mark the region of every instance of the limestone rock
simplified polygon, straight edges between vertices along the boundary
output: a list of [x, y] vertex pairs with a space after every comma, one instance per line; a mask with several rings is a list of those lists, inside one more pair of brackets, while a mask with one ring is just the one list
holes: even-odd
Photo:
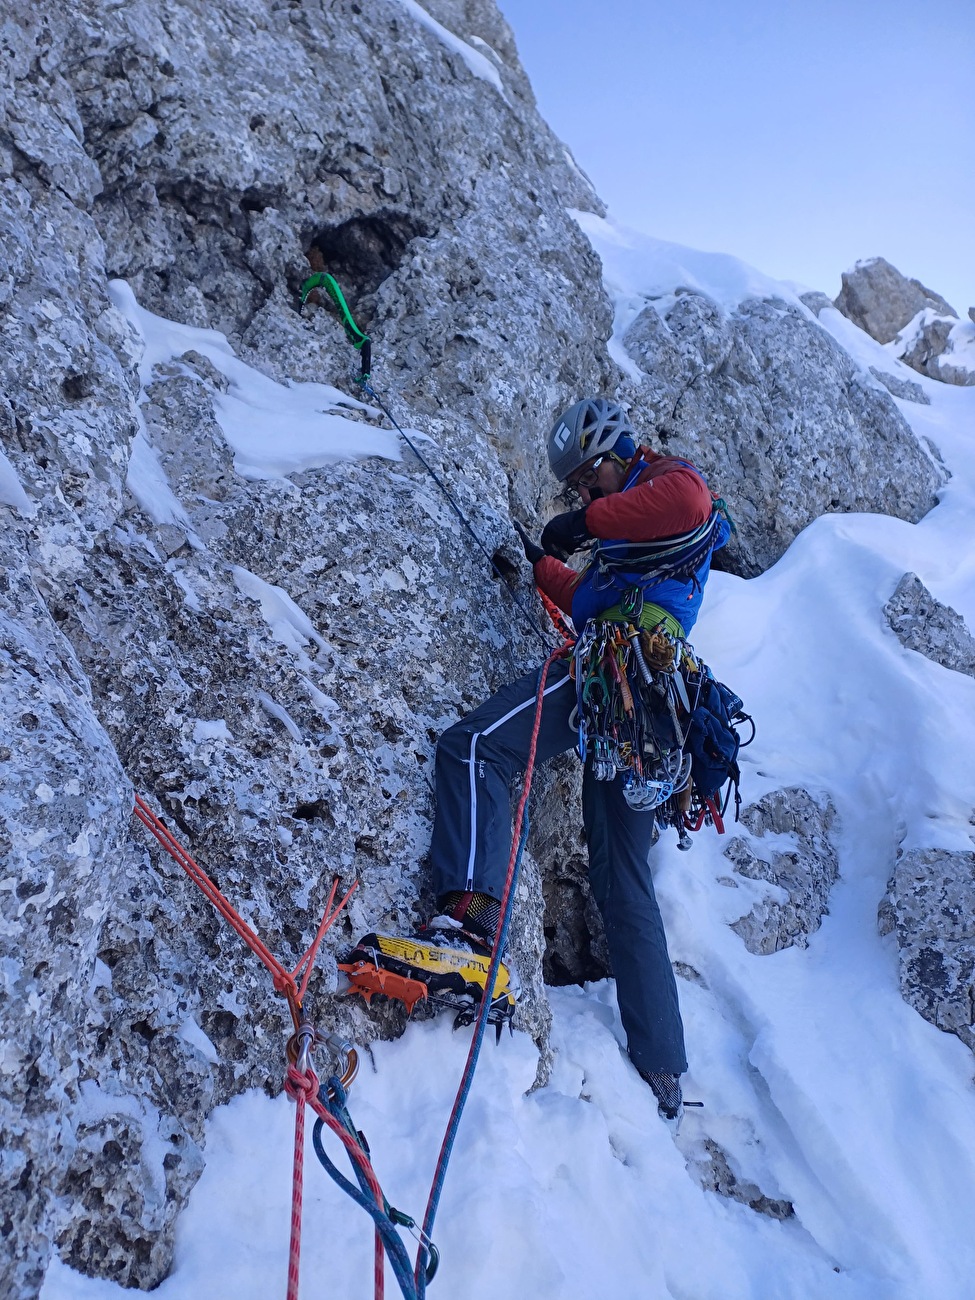
[[901, 991], [906, 1001], [940, 1029], [955, 1034], [975, 1052], [975, 856], [972, 852], [931, 849], [906, 852], [897, 863], [878, 917], [882, 934], [895, 933], [898, 947]]
[[915, 573], [907, 573], [902, 578], [884, 609], [885, 618], [903, 645], [952, 670], [975, 676], [975, 640], [960, 615], [950, 607], [936, 600]]
[[[870, 372], [893, 396], [921, 404], [930, 405], [930, 399], [920, 384], [871, 365]], [[818, 317], [823, 310], [835, 310], [835, 304], [826, 294], [816, 291], [800, 294], [801, 301]]]
[[733, 1170], [727, 1154], [721, 1146], [711, 1138], [706, 1138], [690, 1154], [688, 1168], [704, 1190], [712, 1192], [745, 1205], [758, 1213], [780, 1221], [795, 1218], [795, 1210], [792, 1202], [782, 1197], [771, 1197], [764, 1193], [756, 1183], [740, 1175]]
[[[825, 797], [818, 800], [803, 789], [792, 787], [772, 792], [744, 810], [740, 821], [750, 835], [735, 837], [725, 851], [738, 876], [770, 883], [775, 889], [732, 925], [751, 953], [766, 955], [791, 946], [805, 948], [827, 912], [830, 889], [838, 876], [837, 853], [830, 837], [836, 814], [831, 801]], [[774, 838], [774, 846], [765, 847], [761, 841]], [[779, 837], [789, 837], [791, 844], [783, 846]]]
[[835, 305], [833, 301], [824, 293], [820, 291], [809, 291], [799, 295], [802, 302], [806, 306], [818, 317], [823, 310], [830, 309], [834, 309]]
[[920, 373], [941, 381], [964, 386], [975, 385], [975, 330], [969, 322], [959, 322], [955, 316], [940, 315], [930, 308], [917, 313], [889, 347], [894, 355]]
[[646, 306], [626, 332], [625, 345], [645, 376], [633, 393], [641, 407], [650, 409], [657, 434], [654, 443], [672, 454], [687, 455], [707, 472], [712, 486], [728, 501], [739, 528], [737, 543], [717, 557], [719, 564], [747, 574], [763, 571], [811, 519], [822, 513], [867, 508], [917, 520], [931, 507], [939, 476], [890, 397], [861, 372], [846, 352], [795, 305], [767, 300], [747, 300], [729, 317], [701, 293], [680, 293], [672, 302]]
[[44, 605], [22, 560], [5, 545], [5, 564], [0, 571], [0, 792], [0, 944], [2, 948], [0, 1014], [3, 1087], [0, 1100], [4, 1139], [0, 1153], [0, 1231], [5, 1245], [0, 1263], [0, 1290], [6, 1297], [37, 1294], [54, 1237], [60, 1225], [62, 1181], [82, 1139], [77, 1118], [93, 1030], [89, 1008], [102, 979], [98, 958], [101, 928], [118, 905], [128, 853], [126, 842], [131, 810], [131, 788], [93, 706], [90, 689], [76, 655]]
[[916, 280], [905, 277], [885, 259], [877, 257], [857, 262], [853, 268], [843, 273], [841, 290], [834, 304], [843, 314], [881, 344], [890, 342], [918, 312], [930, 308], [941, 314], [957, 318], [957, 313], [942, 297]]
[[[242, 477], [217, 419], [226, 381], [198, 352], [155, 366], [107, 290], [111, 276], [127, 277], [142, 305], [173, 321], [225, 331], [238, 355], [273, 379], [349, 386], [352, 355], [336, 316], [321, 303], [298, 315], [294, 294], [316, 258], [338, 275], [375, 342], [375, 380], [402, 423], [426, 434], [425, 453], [527, 602], [533, 595], [509, 518], [542, 519], [555, 508], [542, 443], [554, 411], [588, 391], [619, 392], [643, 426], [713, 470], [739, 516], [742, 573], [768, 565], [821, 509], [885, 509], [914, 520], [930, 505], [938, 478], [886, 398], [798, 309], [752, 300], [728, 320], [700, 295], [685, 295], [633, 328], [661, 376], [629, 387], [605, 348], [613, 320], [598, 261], [567, 208], [603, 211], [591, 186], [540, 118], [506, 24], [491, 0], [430, 0], [429, 11], [456, 39], [447, 43], [402, 4], [268, 5], [265, 0], [65, 5], [43, 0], [5, 15], [0, 175], [0, 443], [34, 511], [0, 509], [4, 618], [0, 665], [4, 726], [0, 820], [15, 867], [4, 890], [2, 1033], [11, 1067], [1, 1103], [3, 1296], [33, 1300], [52, 1248], [81, 1270], [149, 1289], [166, 1276], [175, 1219], [202, 1165], [206, 1115], [245, 1087], [280, 1088], [288, 1015], [258, 965], [130, 816], [132, 788], [142, 792], [285, 962], [299, 957], [315, 928], [334, 871], [360, 888], [329, 936], [309, 996], [318, 1024], [361, 1042], [402, 1031], [404, 1016], [337, 998], [336, 958], [367, 928], [407, 929], [434, 906], [424, 862], [430, 831], [434, 738], [493, 688], [538, 663], [539, 645], [417, 460], [353, 459], [273, 480]], [[592, 931], [581, 973], [605, 962], [580, 867], [577, 775], [567, 765], [535, 778], [532, 834], [511, 939], [525, 989], [519, 1020], [547, 1052], [541, 908], [544, 877], [554, 961], [575, 962], [581, 919]], [[182, 514], [161, 522], [128, 492], [134, 447], [152, 446]], [[305, 630], [264, 617], [267, 591]]]
[[920, 384], [893, 374], [887, 371], [871, 366], [870, 373], [895, 397], [925, 405], [930, 405], [930, 399]]

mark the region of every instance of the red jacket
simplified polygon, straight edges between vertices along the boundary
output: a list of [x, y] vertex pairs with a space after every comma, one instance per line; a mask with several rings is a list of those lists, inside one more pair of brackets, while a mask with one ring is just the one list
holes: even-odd
[[[642, 457], [649, 465], [625, 493], [615, 493], [594, 500], [586, 509], [585, 522], [591, 534], [598, 539], [645, 542], [683, 534], [701, 526], [710, 517], [713, 501], [711, 493], [701, 476], [683, 460], [662, 456], [641, 446], [630, 464]], [[571, 613], [573, 593], [582, 576], [551, 556], [543, 556], [534, 566], [535, 582], [565, 613]]]

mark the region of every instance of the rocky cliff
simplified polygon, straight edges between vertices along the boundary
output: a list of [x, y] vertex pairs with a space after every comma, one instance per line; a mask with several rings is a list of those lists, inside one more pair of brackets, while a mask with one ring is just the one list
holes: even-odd
[[[798, 307], [752, 298], [731, 316], [697, 293], [647, 308], [626, 339], [645, 379], [624, 375], [606, 351], [613, 318], [594, 251], [568, 210], [603, 211], [588, 182], [539, 117], [507, 27], [490, 0], [179, 1], [167, 7], [86, 0], [72, 7], [13, 0], [0, 29], [0, 512], [3, 530], [0, 846], [4, 849], [2, 990], [4, 1295], [34, 1297], [52, 1250], [78, 1268], [147, 1289], [166, 1275], [175, 1216], [200, 1170], [206, 1113], [245, 1086], [279, 1087], [286, 1017], [264, 974], [130, 818], [134, 790], [145, 794], [284, 960], [297, 958], [311, 934], [333, 872], [360, 889], [329, 941], [312, 994], [317, 1019], [363, 1041], [402, 1022], [334, 999], [336, 951], [365, 926], [407, 926], [431, 904], [423, 868], [432, 806], [431, 760], [436, 733], [503, 680], [537, 663], [540, 647], [416, 460], [375, 436], [381, 414], [354, 401], [350, 352], [338, 321], [322, 306], [298, 315], [294, 294], [315, 257], [340, 277], [376, 342], [376, 383], [424, 449], [526, 601], [532, 599], [509, 519], [537, 522], [554, 508], [541, 442], [554, 411], [588, 390], [619, 393], [652, 440], [701, 461], [738, 514], [742, 541], [728, 562], [749, 574], [775, 561], [799, 529], [824, 510], [881, 510], [915, 520], [930, 506], [939, 477], [890, 399]], [[109, 282], [124, 278], [142, 307], [184, 325], [223, 331], [241, 360], [281, 385], [313, 380], [351, 393], [320, 398], [361, 430], [361, 443], [286, 473], [247, 464], [219, 419], [234, 383], [196, 347], [154, 366]], [[550, 972], [563, 979], [605, 970], [581, 873], [574, 769], [567, 760], [539, 783], [514, 944], [527, 990], [522, 1022], [544, 1043], [542, 883]], [[826, 878], [801, 925], [818, 924]]]
[[857, 263], [842, 275], [842, 288], [833, 305], [877, 341], [888, 346], [891, 354], [920, 373], [943, 382], [968, 386], [975, 382], [975, 308], [969, 308], [969, 320], [961, 321], [955, 309], [941, 296], [918, 281], [905, 276], [883, 258], [871, 258]]

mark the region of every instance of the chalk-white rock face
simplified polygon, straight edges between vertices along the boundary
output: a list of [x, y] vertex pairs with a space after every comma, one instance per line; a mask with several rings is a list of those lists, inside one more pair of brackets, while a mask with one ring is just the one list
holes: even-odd
[[[362, 1041], [401, 1030], [404, 1017], [337, 998], [336, 956], [363, 929], [409, 927], [433, 906], [426, 866], [435, 736], [492, 689], [539, 662], [540, 646], [416, 459], [358, 455], [275, 475], [244, 464], [220, 421], [235, 391], [196, 345], [153, 366], [108, 280], [126, 277], [142, 304], [172, 321], [224, 330], [240, 356], [271, 379], [351, 387], [352, 354], [334, 313], [314, 303], [299, 316], [294, 294], [316, 258], [338, 275], [375, 340], [375, 380], [403, 424], [425, 435], [424, 453], [527, 602], [533, 597], [509, 516], [538, 522], [555, 508], [542, 443], [554, 411], [588, 391], [619, 392], [665, 447], [701, 461], [732, 501], [741, 531], [740, 571], [761, 569], [822, 509], [883, 509], [915, 520], [929, 507], [938, 480], [882, 389], [873, 386], [799, 309], [752, 299], [729, 320], [695, 294], [633, 326], [631, 345], [651, 362], [647, 384], [627, 382], [605, 349], [613, 318], [594, 251], [566, 209], [603, 210], [587, 181], [539, 118], [505, 22], [489, 0], [283, 6], [244, 0], [23, 5], [5, 10], [0, 154], [0, 550], [7, 575], [0, 681], [4, 722], [0, 823], [16, 868], [3, 879], [4, 1062], [0, 1292], [33, 1298], [52, 1248], [79, 1269], [147, 1289], [166, 1275], [175, 1217], [200, 1169], [207, 1111], [246, 1086], [279, 1087], [289, 1018], [262, 970], [129, 816], [133, 788], [145, 794], [282, 959], [296, 961], [316, 926], [333, 872], [359, 889], [329, 937], [309, 996], [317, 1023]], [[580, 857], [576, 772], [540, 775], [512, 942], [525, 989], [521, 1023], [545, 1045], [541, 876], [553, 907], [545, 925], [564, 937], [567, 903], [588, 914]], [[378, 412], [352, 403], [344, 412], [375, 449]]]
[[879, 343], [889, 343], [921, 310], [932, 309], [939, 314], [957, 318], [957, 313], [942, 297], [916, 280], [904, 276], [890, 263], [879, 257], [860, 261], [842, 275], [842, 288], [833, 305]]

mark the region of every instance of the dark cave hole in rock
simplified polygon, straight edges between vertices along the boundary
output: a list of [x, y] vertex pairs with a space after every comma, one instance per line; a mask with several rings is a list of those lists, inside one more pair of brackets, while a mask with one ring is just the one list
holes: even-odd
[[397, 269], [411, 240], [432, 233], [411, 215], [390, 211], [352, 218], [335, 227], [321, 227], [314, 235], [309, 244], [308, 258], [312, 271], [324, 271], [334, 276], [353, 310], [366, 297], [375, 292], [385, 279]]
[[62, 382], [62, 391], [67, 401], [72, 402], [79, 402], [93, 395], [95, 388], [95, 381], [92, 375], [85, 373], [74, 373], [66, 376]]
[[320, 820], [330, 826], [334, 826], [334, 818], [328, 803], [324, 798], [312, 801], [299, 803], [294, 810], [292, 816], [297, 819], [308, 821]]
[[517, 577], [520, 567], [514, 563], [501, 551], [496, 551], [492, 557], [492, 577], [499, 577], [506, 581], [510, 581]]

